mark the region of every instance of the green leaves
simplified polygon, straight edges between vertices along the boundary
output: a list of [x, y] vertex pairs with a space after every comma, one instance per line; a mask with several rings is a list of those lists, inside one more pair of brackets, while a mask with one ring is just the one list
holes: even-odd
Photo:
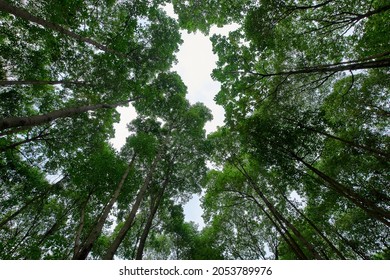
[[[168, 1], [66, 1], [2, 2], [0, 35], [0, 117], [10, 122], [23, 120], [31, 125], [4, 126], [0, 137], [0, 245], [0, 259], [28, 259], [111, 258], [115, 253], [118, 258], [179, 259], [382, 259], [388, 257], [387, 242], [389, 221], [388, 160], [390, 155], [388, 136], [389, 97], [388, 6], [387, 1], [269, 1], [171, 1], [179, 18], [177, 22], [160, 9]], [[181, 41], [179, 27], [207, 34], [212, 25], [222, 26], [234, 22], [241, 26], [226, 36], [214, 35], [211, 39], [218, 63], [211, 76], [222, 84], [214, 100], [225, 109], [225, 125], [206, 137], [204, 126], [213, 117], [204, 103], [191, 104], [186, 98], [187, 88], [177, 73], [170, 71]], [[138, 116], [128, 121], [129, 137], [119, 153], [107, 142], [114, 134], [113, 124], [120, 119], [115, 107], [133, 99]], [[184, 220], [183, 205], [194, 194], [204, 192], [202, 200], [206, 225], [203, 230]], [[55, 174], [61, 181], [49, 183], [50, 174]]]

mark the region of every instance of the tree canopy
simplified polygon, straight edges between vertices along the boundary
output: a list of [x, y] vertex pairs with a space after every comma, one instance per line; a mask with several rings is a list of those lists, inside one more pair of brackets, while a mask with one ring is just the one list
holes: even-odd
[[[388, 1], [283, 0], [185, 1], [152, 0], [120, 1], [22, 1], [0, 0], [0, 259], [320, 259], [390, 259], [390, 143], [389, 139], [390, 93], [390, 6]], [[225, 109], [225, 124], [207, 136], [204, 125], [214, 118], [205, 104], [188, 102], [187, 89], [179, 74], [171, 70], [181, 43], [180, 31], [209, 33], [211, 26], [223, 26], [234, 22], [238, 27], [227, 36], [212, 35], [210, 39], [218, 59], [211, 76], [222, 85], [214, 100]], [[138, 115], [132, 119], [126, 117], [129, 134], [123, 147], [116, 151], [109, 142], [114, 136], [114, 125], [120, 118], [116, 108], [132, 104]], [[183, 207], [195, 193], [201, 196], [205, 227], [186, 221]], [[171, 18], [163, 8], [172, 4], [178, 20]]]

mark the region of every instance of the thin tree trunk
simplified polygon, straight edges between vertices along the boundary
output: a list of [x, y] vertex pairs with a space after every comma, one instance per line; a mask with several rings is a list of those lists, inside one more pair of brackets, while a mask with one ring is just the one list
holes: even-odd
[[[13, 213], [11, 214], [5, 215], [5, 218], [2, 219], [0, 223], [0, 228], [1, 228], [7, 223], [13, 219], [22, 212], [26, 209], [32, 204], [37, 201], [42, 200], [50, 193], [51, 189], [50, 189], [48, 190], [47, 190], [43, 193], [36, 196], [27, 201], [24, 205]], [[58, 184], [54, 184], [53, 186], [57, 185]]]
[[320, 65], [287, 71], [283, 71], [274, 73], [266, 73], [250, 72], [252, 71], [246, 72], [238, 72], [241, 73], [247, 73], [258, 76], [264, 78], [268, 77], [281, 76], [287, 76], [301, 74], [332, 73], [346, 71], [351, 71], [367, 69], [390, 67], [390, 58], [385, 58], [379, 60], [359, 62], [354, 63], [346, 62], [335, 64]]
[[68, 36], [77, 40], [91, 45], [95, 47], [108, 53], [114, 54], [120, 57], [126, 58], [127, 57], [124, 53], [117, 51], [97, 42], [97, 41], [84, 37], [64, 28], [57, 24], [49, 22], [41, 18], [35, 16], [31, 14], [26, 10], [22, 8], [14, 6], [4, 0], [0, 0], [0, 10], [12, 14], [17, 17], [21, 18], [27, 21], [35, 23], [44, 27], [45, 28], [49, 29]]
[[[329, 138], [334, 139], [353, 147], [357, 149], [361, 149], [369, 152], [372, 153], [378, 157], [387, 159], [390, 158], [390, 155], [385, 152], [369, 147], [370, 146], [361, 145], [352, 141], [345, 139], [339, 137], [331, 134], [324, 131], [318, 130], [317, 129], [310, 126], [305, 125], [302, 123], [298, 123], [298, 126], [318, 134], [325, 136]], [[292, 122], [294, 122], [292, 119], [286, 118], [284, 118]]]
[[81, 260], [86, 259], [91, 250], [93, 245], [100, 235], [103, 228], [105, 222], [107, 218], [119, 196], [130, 171], [133, 167], [136, 156], [136, 154], [134, 154], [127, 167], [120, 181], [109, 202], [105, 207], [97, 222], [92, 229], [89, 234], [85, 241], [82, 245], [80, 249], [74, 254], [73, 259], [77, 259]]
[[276, 244], [275, 246], [274, 253], [274, 257], [275, 255], [274, 259], [277, 260], [279, 259], [278, 244]]
[[341, 259], [345, 260], [345, 257], [322, 232], [306, 215], [295, 206], [293, 202], [291, 202], [283, 193], [282, 195], [283, 197], [295, 210], [297, 212], [308, 222], [317, 233], [329, 246], [340, 258]]
[[264, 206], [259, 203], [255, 198], [251, 196], [256, 205], [258, 205], [258, 206], [271, 222], [275, 227], [287, 244], [293, 251], [294, 253], [298, 258], [299, 259], [303, 260], [307, 260], [308, 258], [296, 242], [289, 232], [285, 227], [285, 226], [280, 220], [275, 217], [277, 221], [274, 220], [264, 207]]
[[51, 122], [59, 118], [71, 117], [71, 116], [82, 113], [90, 111], [94, 111], [98, 109], [112, 109], [122, 105], [128, 104], [130, 102], [135, 100], [130, 98], [129, 100], [112, 104], [103, 104], [89, 105], [77, 107], [56, 110], [48, 113], [47, 114], [37, 115], [29, 117], [13, 117], [5, 118], [0, 120], [0, 131], [6, 129], [16, 127], [27, 127], [36, 126]]
[[79, 252], [81, 245], [81, 237], [82, 231], [84, 227], [85, 221], [85, 210], [90, 198], [92, 193], [90, 193], [87, 198], [83, 204], [81, 208], [79, 225], [76, 233], [74, 245], [74, 257]]
[[119, 231], [115, 239], [111, 244], [103, 258], [103, 259], [108, 260], [112, 260], [118, 248], [125, 237], [127, 233], [133, 224], [136, 214], [145, 195], [147, 189], [149, 185], [155, 170], [161, 158], [162, 154], [162, 150], [161, 148], [153, 162], [149, 170], [142, 186], [137, 195], [131, 211], [127, 217], [122, 227]]
[[358, 248], [351, 242], [347, 239], [342, 236], [333, 225], [331, 229], [345, 244], [347, 244], [352, 250], [352, 251], [363, 259], [365, 260], [369, 260], [370, 258], [367, 256], [366, 256], [364, 252], [363, 252]]
[[356, 193], [352, 190], [336, 181], [305, 161], [300, 157], [295, 154], [296, 153], [289, 152], [290, 155], [299, 162], [300, 162], [326, 182], [329, 187], [344, 197], [348, 199], [352, 202], [357, 206], [367, 212], [371, 216], [381, 222], [390, 227], [390, 222], [386, 219], [390, 219], [390, 213], [383, 209], [377, 206], [372, 202]]
[[146, 223], [140, 239], [136, 254], [136, 260], [142, 260], [144, 249], [148, 235], [152, 226], [153, 221], [158, 209], [163, 197], [166, 188], [169, 182], [169, 178], [166, 178], [163, 183], [163, 184], [162, 188], [158, 194], [157, 198], [153, 201], [152, 205], [151, 210]]
[[22, 212], [32, 204], [32, 203], [41, 198], [41, 196], [37, 196], [27, 201], [23, 206], [13, 213], [9, 215], [10, 214], [6, 215], [8, 214], [4, 215], [7, 216], [1, 220], [0, 225], [0, 229], [6, 224]]
[[131, 258], [131, 259], [135, 259], [138, 246], [142, 233], [143, 229], [144, 224], [145, 225], [147, 217], [142, 217], [142, 219], [140, 223], [140, 225], [135, 235], [136, 237], [136, 241], [135, 239], [134, 246], [132, 247]]
[[0, 86], [4, 86], [21, 85], [71, 85], [86, 86], [90, 85], [85, 82], [81, 81], [71, 81], [61, 80], [53, 81], [35, 80], [0, 80]]
[[[325, 6], [331, 2], [333, 2], [336, 0], [330, 0], [314, 5], [300, 6], [284, 5], [287, 9], [294, 11], [295, 10], [304, 10], [317, 9], [323, 6]], [[283, 1], [282, 4], [283, 6]]]
[[51, 133], [46, 133], [44, 134], [40, 134], [34, 137], [25, 139], [25, 140], [17, 142], [7, 146], [1, 147], [0, 148], [0, 152], [1, 152], [18, 147], [19, 146], [28, 143], [38, 140], [44, 140], [43, 136], [44, 137], [47, 136]]
[[239, 168], [236, 164], [236, 167], [247, 179], [252, 187], [264, 202], [268, 208], [275, 217], [276, 218], [281, 220], [294, 234], [303, 244], [309, 251], [315, 259], [322, 259], [322, 258], [311, 243], [300, 233], [298, 229], [285, 218], [273, 205], [266, 197], [259, 187], [255, 184], [250, 176], [246, 171], [244, 167], [240, 164], [239, 163], [240, 167]]
[[256, 189], [255, 190], [266, 204], [267, 206], [273, 214], [285, 224], [304, 245], [315, 259], [322, 259], [322, 258], [315, 249], [313, 245], [301, 234], [299, 230], [284, 217], [270, 202], [264, 195], [257, 186], [252, 186]]

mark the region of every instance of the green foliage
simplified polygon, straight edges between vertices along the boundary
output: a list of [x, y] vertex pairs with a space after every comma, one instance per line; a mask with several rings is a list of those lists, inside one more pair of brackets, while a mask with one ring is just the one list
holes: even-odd
[[[24, 16], [0, 12], [0, 122], [20, 117], [43, 118], [70, 108], [82, 108], [88, 105], [101, 107], [71, 115], [60, 115], [29, 127], [22, 123], [0, 131], [0, 259], [41, 259], [104, 258], [119, 236], [123, 235], [114, 254], [116, 258], [129, 259], [139, 258], [139, 252], [146, 259], [389, 259], [389, 129], [389, 29], [390, 17], [388, 1], [305, 1], [238, 0], [230, 1], [126, 1], [67, 0], [63, 1], [6, 1], [16, 9], [24, 9]], [[214, 100], [225, 109], [225, 125], [207, 136], [204, 125], [213, 119], [210, 110], [201, 103], [192, 104], [186, 99], [187, 89], [178, 73], [170, 71], [181, 42], [179, 27], [191, 32], [200, 31], [207, 35], [213, 25], [221, 26], [236, 22], [239, 28], [226, 36], [215, 35], [210, 38], [218, 58], [212, 77], [222, 85]], [[120, 121], [116, 106], [127, 106], [131, 99], [138, 116], [127, 121], [130, 134], [120, 151], [115, 151], [108, 142], [114, 135], [114, 123]], [[185, 221], [183, 206], [195, 193], [201, 194], [206, 225], [202, 230], [194, 223]], [[179, 20], [171, 19], [161, 8], [167, 3], [172, 3]]]

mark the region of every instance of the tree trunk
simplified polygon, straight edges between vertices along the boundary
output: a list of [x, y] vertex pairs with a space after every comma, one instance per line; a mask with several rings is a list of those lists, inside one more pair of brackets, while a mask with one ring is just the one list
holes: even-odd
[[114, 240], [111, 244], [103, 258], [103, 259], [108, 260], [112, 260], [118, 248], [125, 237], [127, 233], [133, 224], [136, 214], [145, 195], [145, 193], [149, 185], [157, 165], [161, 158], [162, 154], [162, 150], [161, 148], [153, 162], [149, 170], [142, 186], [137, 195], [131, 211], [126, 219], [124, 224], [118, 233], [118, 234]]
[[42, 198], [42, 196], [37, 196], [27, 201], [23, 206], [13, 213], [11, 214], [5, 215], [5, 218], [2, 219], [0, 223], [0, 229], [6, 224], [22, 212], [34, 202]]
[[70, 81], [62, 80], [54, 81], [34, 80], [0, 80], [0, 86], [4, 86], [21, 85], [73, 85], [86, 86], [90, 85], [85, 82], [81, 81]]
[[82, 113], [90, 111], [94, 111], [98, 109], [106, 109], [111, 108], [109, 109], [115, 108], [121, 105], [124, 105], [135, 100], [131, 99], [126, 101], [113, 104], [103, 104], [89, 105], [77, 107], [61, 109], [50, 112], [50, 113], [28, 117], [13, 117], [5, 118], [0, 120], [0, 131], [6, 129], [16, 127], [27, 127], [36, 126], [51, 122], [59, 118], [71, 117], [71, 116]]
[[322, 258], [315, 249], [313, 245], [301, 234], [299, 230], [284, 217], [271, 203], [264, 195], [257, 186], [252, 186], [256, 189], [255, 190], [265, 203], [267, 206], [277, 219], [280, 219], [294, 234], [303, 244], [308, 250], [315, 259], [322, 259]]
[[241, 72], [259, 76], [263, 78], [269, 77], [280, 76], [287, 76], [301, 74], [309, 74], [334, 73], [338, 72], [347, 71], [351, 71], [367, 69], [390, 67], [390, 58], [379, 59], [379, 60], [359, 62], [346, 62], [335, 64], [330, 64], [320, 65], [287, 71], [283, 71], [275, 73], [269, 73], [247, 72]]
[[324, 181], [325, 181], [330, 188], [349, 200], [357, 206], [367, 212], [371, 216], [381, 222], [388, 226], [390, 226], [389, 218], [390, 220], [390, 213], [386, 211], [386, 210], [376, 206], [373, 202], [361, 196], [349, 188], [343, 185], [314, 167], [295, 154], [296, 153], [289, 152], [290, 155], [295, 159], [300, 162], [322, 179]]
[[31, 142], [40, 140], [44, 140], [44, 137], [50, 135], [50, 133], [46, 133], [44, 134], [40, 133], [40, 134], [31, 138], [28, 138], [22, 141], [17, 142], [7, 146], [1, 147], [0, 148], [0, 152], [1, 152], [18, 147], [18, 146]]
[[301, 211], [295, 206], [293, 202], [292, 202], [283, 194], [282, 193], [283, 198], [304, 218], [317, 233], [329, 246], [340, 258], [341, 259], [345, 260], [346, 259], [344, 256], [333, 244], [311, 220]]
[[322, 259], [322, 258], [315, 249], [313, 245], [300, 233], [298, 229], [285, 218], [273, 205], [267, 198], [257, 185], [253, 181], [249, 174], [248, 174], [243, 166], [239, 163], [240, 166], [235, 165], [237, 169], [245, 176], [252, 187], [259, 196], [261, 198], [275, 218], [278, 219], [288, 227], [294, 234], [303, 244], [308, 250], [315, 259]]
[[267, 217], [275, 227], [276, 229], [287, 244], [292, 250], [299, 260], [307, 260], [308, 258], [305, 254], [301, 249], [298, 244], [285, 227], [285, 226], [278, 218], [276, 222], [272, 216], [271, 218], [271, 216], [264, 207], [264, 206], [259, 203], [256, 199], [252, 197], [253, 200]]
[[100, 235], [103, 228], [105, 222], [107, 218], [119, 196], [130, 171], [133, 166], [136, 156], [136, 154], [134, 154], [123, 175], [120, 181], [109, 202], [105, 207], [97, 222], [92, 229], [89, 234], [85, 241], [82, 245], [80, 249], [76, 251], [73, 257], [74, 260], [78, 259], [81, 260], [86, 259], [91, 250], [93, 245]]
[[68, 36], [77, 40], [91, 45], [95, 47], [108, 53], [111, 53], [121, 57], [126, 58], [126, 54], [112, 49], [89, 38], [84, 37], [77, 34], [69, 30], [68, 30], [57, 24], [49, 22], [41, 18], [35, 16], [31, 14], [26, 10], [22, 8], [14, 6], [3, 0], [0, 0], [0, 11], [7, 12], [15, 16], [23, 19], [27, 21], [35, 23], [44, 27], [45, 28], [49, 29]]
[[169, 178], [166, 178], [163, 183], [163, 184], [162, 188], [158, 194], [157, 198], [153, 201], [151, 202], [152, 204], [148, 218], [141, 236], [137, 250], [136, 255], [136, 260], [142, 260], [143, 254], [144, 249], [148, 235], [152, 226], [153, 221], [163, 197], [166, 188], [169, 182]]
[[93, 193], [90, 193], [87, 198], [84, 202], [82, 206], [81, 205], [80, 218], [79, 225], [76, 233], [74, 245], [74, 257], [79, 252], [81, 245], [80, 239], [81, 241], [81, 235], [84, 227], [85, 221], [85, 210], [90, 198], [92, 194]]
[[51, 188], [59, 185], [57, 184], [61, 182], [61, 179], [60, 181], [51, 186], [50, 188], [43, 193], [36, 196], [30, 199], [20, 208], [13, 213], [12, 214], [4, 215], [5, 217], [0, 222], [0, 229], [7, 223], [13, 219], [22, 212], [26, 209], [32, 204], [37, 201], [43, 202], [41, 201], [46, 198], [50, 193], [53, 189]]
[[[298, 123], [298, 126], [310, 131], [327, 137], [333, 139], [337, 140], [348, 145], [357, 149], [361, 149], [369, 152], [373, 154], [381, 159], [386, 158], [384, 159], [389, 159], [390, 155], [385, 152], [369, 147], [370, 146], [361, 145], [352, 141], [345, 139], [339, 137], [331, 134], [324, 131], [318, 130], [317, 129], [310, 126], [305, 125], [302, 123]], [[291, 122], [295, 123], [292, 119], [286, 118], [284, 118]]]

